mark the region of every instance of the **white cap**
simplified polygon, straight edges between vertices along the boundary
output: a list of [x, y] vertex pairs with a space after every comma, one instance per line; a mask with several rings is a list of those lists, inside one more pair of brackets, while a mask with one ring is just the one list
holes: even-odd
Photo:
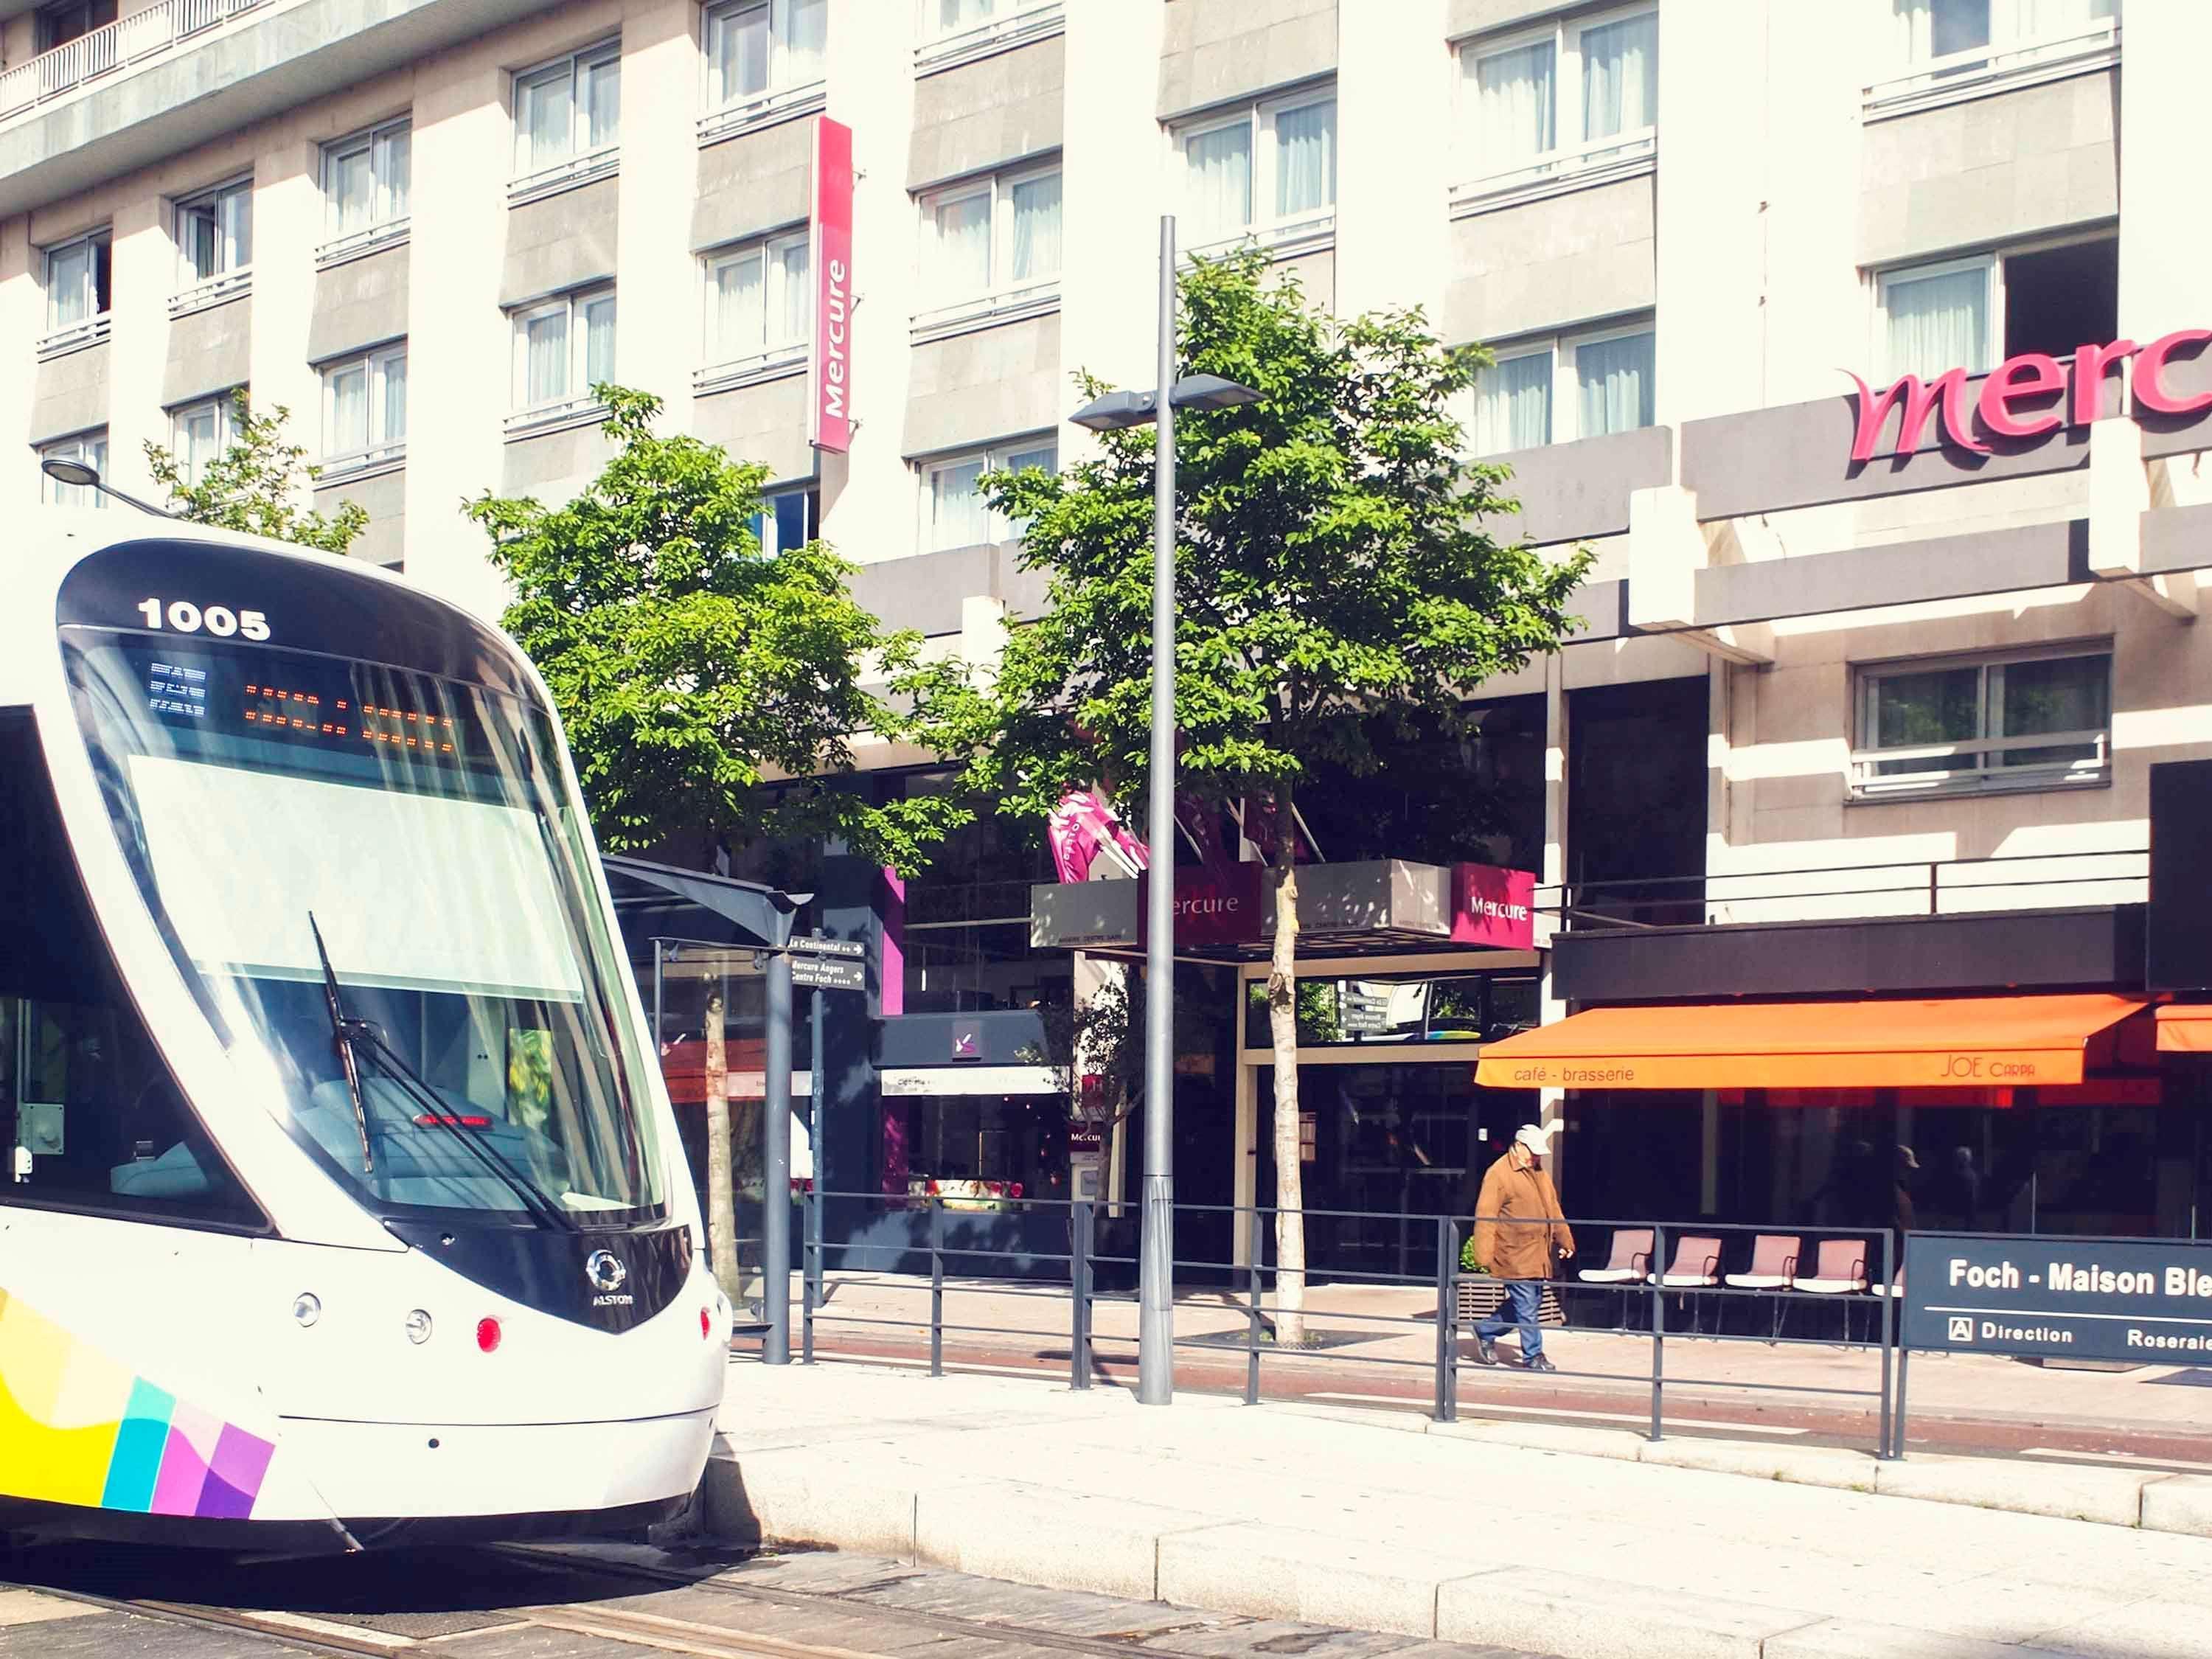
[[1514, 1137], [1515, 1142], [1538, 1156], [1548, 1156], [1548, 1132], [1537, 1125], [1530, 1124], [1520, 1127]]

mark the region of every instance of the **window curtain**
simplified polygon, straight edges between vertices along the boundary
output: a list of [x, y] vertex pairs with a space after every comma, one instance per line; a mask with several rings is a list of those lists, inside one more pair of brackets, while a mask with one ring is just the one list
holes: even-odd
[[[1050, 471], [1056, 470], [1056, 444], [1048, 442], [1040, 446], [1011, 452], [1005, 456], [1002, 465], [1004, 471], [1016, 472], [1032, 468]], [[993, 539], [1019, 538], [1024, 536], [1030, 520], [1025, 518], [999, 520], [1003, 527], [994, 533]]]
[[371, 148], [367, 146], [331, 157], [331, 193], [336, 210], [338, 233], [344, 235], [367, 228], [373, 221], [371, 210], [375, 191]]
[[557, 401], [568, 396], [568, 341], [566, 312], [556, 312], [527, 320], [524, 325], [526, 358], [526, 403], [532, 407]]
[[936, 550], [980, 544], [988, 540], [988, 514], [978, 485], [985, 464], [981, 459], [933, 468], [930, 473], [932, 548]]
[[1504, 359], [1480, 374], [1475, 391], [1474, 453], [1479, 455], [1498, 454], [1548, 444], [1551, 441], [1550, 403], [1553, 368], [1553, 354], [1547, 350]]
[[765, 335], [765, 303], [763, 258], [756, 253], [721, 264], [715, 270], [716, 298], [715, 344], [719, 356], [725, 361], [752, 354], [763, 346]]
[[991, 286], [991, 195], [988, 190], [939, 203], [933, 212], [934, 231], [931, 289], [942, 301], [987, 292]]
[[947, 33], [981, 22], [994, 14], [994, 0], [938, 0], [937, 16], [939, 33]]
[[1332, 207], [1335, 200], [1334, 101], [1331, 100], [1281, 112], [1276, 118], [1277, 165], [1275, 211], [1279, 217]]
[[571, 113], [570, 86], [567, 72], [561, 70], [526, 85], [522, 93], [524, 101], [523, 125], [526, 144], [526, 167], [531, 170], [552, 164], [569, 154]]
[[403, 129], [380, 140], [384, 155], [380, 219], [387, 221], [405, 217], [409, 214], [411, 187], [411, 129]]
[[1188, 137], [1185, 143], [1188, 210], [1193, 223], [1192, 244], [1196, 245], [1239, 233], [1250, 226], [1252, 205], [1252, 125], [1248, 121]]
[[783, 0], [788, 9], [784, 38], [785, 57], [780, 80], [785, 85], [805, 85], [824, 77], [826, 61], [826, 0]]
[[1012, 279], [1025, 282], [1056, 276], [1061, 269], [1061, 228], [1062, 178], [1058, 172], [1015, 184], [1012, 191], [1013, 216]]
[[1555, 148], [1553, 99], [1557, 52], [1553, 42], [1544, 41], [1474, 59], [1468, 69], [1475, 83], [1478, 164], [1485, 173], [1502, 173]]
[[252, 261], [252, 192], [249, 187], [231, 191], [220, 198], [216, 205], [221, 240], [221, 270], [230, 271], [246, 268]]
[[388, 358], [385, 363], [383, 419], [380, 441], [386, 446], [404, 441], [406, 432], [407, 408], [407, 362], [404, 354]]
[[82, 323], [88, 317], [92, 286], [90, 279], [91, 245], [82, 242], [50, 257], [48, 270], [49, 321], [52, 328], [59, 329]]
[[579, 392], [588, 392], [591, 387], [615, 379], [616, 301], [611, 296], [590, 301], [586, 307], [586, 384]]
[[179, 422], [179, 447], [186, 483], [198, 484], [207, 465], [215, 459], [218, 430], [218, 413], [214, 408], [204, 408], [184, 416]]
[[2019, 37], [2030, 40], [2070, 33], [2086, 28], [2096, 21], [2112, 19], [2117, 15], [2116, 0], [2013, 0], [2017, 8], [2016, 31]]
[[1583, 59], [1584, 136], [1594, 142], [1656, 125], [1657, 97], [1656, 60], [1658, 56], [1656, 12], [1586, 30], [1580, 35]]
[[334, 373], [331, 378], [331, 429], [326, 449], [331, 454], [354, 454], [368, 447], [368, 395], [367, 368], [353, 367]]
[[812, 292], [810, 280], [811, 252], [807, 240], [800, 240], [783, 245], [777, 252], [781, 289], [775, 343], [787, 343], [803, 341], [809, 337]]
[[583, 149], [596, 150], [616, 143], [619, 134], [620, 96], [619, 59], [611, 59], [605, 62], [581, 66], [578, 71], [581, 81], [580, 102], [584, 116]]
[[[1990, 44], [1992, 0], [1893, 0], [1893, 26], [1900, 57], [1905, 63], [1920, 63], [1958, 52], [1985, 47]], [[2011, 5], [2014, 0], [1996, 0], [1999, 5]], [[2024, 3], [2033, 6], [2036, 0], [2024, 0]]]
[[1963, 365], [1972, 374], [1989, 369], [1989, 272], [1978, 267], [1923, 277], [1892, 279], [1884, 285], [1890, 375], [1913, 373], [1926, 377]]
[[715, 19], [714, 47], [718, 103], [726, 104], [763, 92], [769, 82], [769, 7], [764, 4], [739, 12], [724, 15]]
[[1653, 335], [1646, 333], [1577, 346], [1575, 356], [1579, 404], [1577, 437], [1589, 437], [1647, 427], [1654, 421]]

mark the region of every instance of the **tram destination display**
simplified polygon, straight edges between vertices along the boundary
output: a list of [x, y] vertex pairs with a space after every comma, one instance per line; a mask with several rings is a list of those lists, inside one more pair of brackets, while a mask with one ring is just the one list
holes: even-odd
[[2212, 1357], [2212, 1245], [2181, 1241], [1915, 1232], [1905, 1238], [1902, 1341], [1913, 1349], [2159, 1364], [2200, 1364]]

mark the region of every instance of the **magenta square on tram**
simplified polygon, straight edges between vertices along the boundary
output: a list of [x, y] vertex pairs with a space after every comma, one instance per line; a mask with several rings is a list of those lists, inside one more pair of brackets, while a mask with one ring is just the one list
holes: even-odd
[[196, 1513], [208, 1518], [248, 1518], [274, 1450], [272, 1444], [232, 1425], [222, 1428]]

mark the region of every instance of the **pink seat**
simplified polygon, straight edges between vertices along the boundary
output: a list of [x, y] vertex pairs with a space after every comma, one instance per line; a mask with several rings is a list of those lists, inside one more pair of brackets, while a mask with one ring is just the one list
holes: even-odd
[[1866, 1242], [1862, 1238], [1823, 1239], [1820, 1243], [1814, 1273], [1808, 1276], [1792, 1276], [1791, 1289], [1821, 1294], [1850, 1294], [1862, 1292], [1868, 1289], [1866, 1272]]
[[1632, 1230], [1617, 1230], [1613, 1236], [1608, 1259], [1605, 1267], [1579, 1270], [1578, 1276], [1583, 1281], [1598, 1284], [1636, 1284], [1644, 1282], [1649, 1274], [1654, 1234], [1650, 1229]]
[[1690, 1236], [1679, 1239], [1673, 1261], [1658, 1281], [1665, 1287], [1711, 1287], [1721, 1283], [1717, 1271], [1722, 1242], [1717, 1237]]
[[1747, 1272], [1726, 1275], [1726, 1284], [1734, 1288], [1785, 1289], [1796, 1271], [1802, 1243], [1797, 1236], [1759, 1235], [1755, 1238], [1753, 1258]]

